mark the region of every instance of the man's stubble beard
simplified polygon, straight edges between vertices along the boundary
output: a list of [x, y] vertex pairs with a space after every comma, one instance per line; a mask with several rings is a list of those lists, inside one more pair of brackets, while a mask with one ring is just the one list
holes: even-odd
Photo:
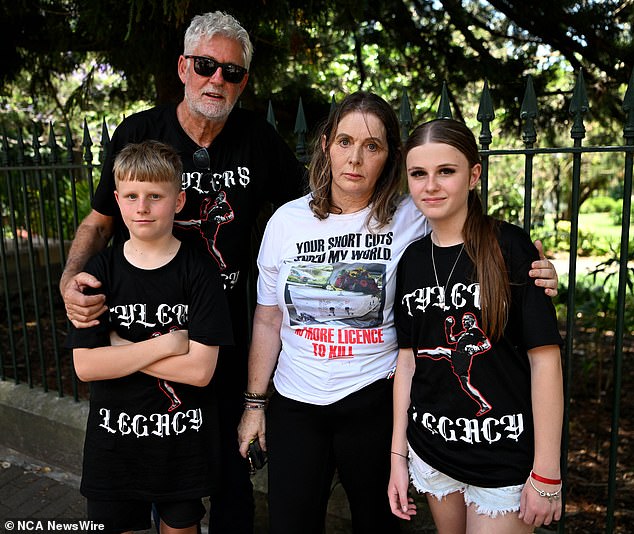
[[188, 109], [194, 115], [199, 115], [212, 122], [223, 121], [226, 119], [234, 107], [235, 103], [230, 105], [226, 97], [222, 102], [216, 103], [211, 102], [204, 104], [198, 94], [196, 99], [193, 100], [186, 90], [184, 99]]

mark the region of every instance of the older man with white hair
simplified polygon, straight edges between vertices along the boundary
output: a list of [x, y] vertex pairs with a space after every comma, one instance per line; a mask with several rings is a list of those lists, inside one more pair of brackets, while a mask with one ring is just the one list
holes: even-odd
[[[177, 150], [183, 162], [182, 186], [188, 199], [174, 223], [174, 233], [180, 240], [191, 243], [208, 253], [218, 264], [230, 306], [235, 347], [221, 347], [218, 366], [211, 385], [217, 395], [219, 408], [218, 491], [211, 498], [210, 533], [251, 534], [253, 527], [253, 494], [246, 461], [239, 455], [236, 430], [242, 411], [242, 394], [246, 386], [249, 328], [246, 281], [251, 258], [251, 231], [263, 202], [278, 205], [302, 194], [304, 169], [278, 134], [264, 119], [251, 112], [235, 106], [248, 80], [253, 48], [248, 33], [232, 15], [217, 11], [194, 17], [185, 34], [184, 50], [178, 61], [178, 74], [184, 85], [184, 99], [179, 103], [158, 106], [126, 118], [114, 132], [90, 212], [78, 227], [60, 283], [68, 317], [76, 327], [90, 327], [107, 308], [104, 295], [97, 294], [101, 281], [81, 271], [87, 260], [113, 240], [116, 244], [126, 238], [126, 230], [115, 202], [112, 166], [115, 155], [129, 143], [153, 139], [169, 144]], [[208, 208], [223, 192], [222, 220], [209, 221]]]

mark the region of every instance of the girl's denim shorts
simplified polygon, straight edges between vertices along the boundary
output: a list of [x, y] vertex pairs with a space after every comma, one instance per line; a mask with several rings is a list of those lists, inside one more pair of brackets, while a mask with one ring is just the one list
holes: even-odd
[[459, 491], [463, 494], [466, 507], [474, 503], [476, 513], [486, 515], [493, 518], [501, 514], [518, 512], [520, 508], [520, 499], [524, 484], [518, 485], [494, 488], [485, 488], [467, 484], [456, 480], [436, 470], [425, 462], [409, 447], [409, 470], [412, 483], [418, 492], [430, 494], [440, 501], [446, 495]]

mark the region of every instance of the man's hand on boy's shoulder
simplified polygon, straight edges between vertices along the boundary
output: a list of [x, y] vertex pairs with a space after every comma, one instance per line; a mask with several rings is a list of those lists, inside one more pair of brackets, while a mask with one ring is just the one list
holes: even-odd
[[105, 294], [100, 294], [88, 295], [84, 294], [85, 290], [89, 288], [97, 289], [101, 286], [101, 282], [93, 276], [85, 272], [81, 272], [74, 275], [66, 284], [62, 292], [62, 296], [65, 304], [66, 312], [68, 318], [76, 328], [88, 328], [99, 324], [98, 317], [102, 315], [107, 309], [105, 302]]

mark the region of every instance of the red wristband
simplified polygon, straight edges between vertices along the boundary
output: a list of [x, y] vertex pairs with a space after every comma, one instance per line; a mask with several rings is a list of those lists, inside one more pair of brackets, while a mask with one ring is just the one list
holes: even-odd
[[552, 479], [543, 477], [533, 472], [535, 471], [531, 471], [530, 476], [534, 479], [538, 481], [546, 484], [555, 485], [561, 484], [561, 479]]

